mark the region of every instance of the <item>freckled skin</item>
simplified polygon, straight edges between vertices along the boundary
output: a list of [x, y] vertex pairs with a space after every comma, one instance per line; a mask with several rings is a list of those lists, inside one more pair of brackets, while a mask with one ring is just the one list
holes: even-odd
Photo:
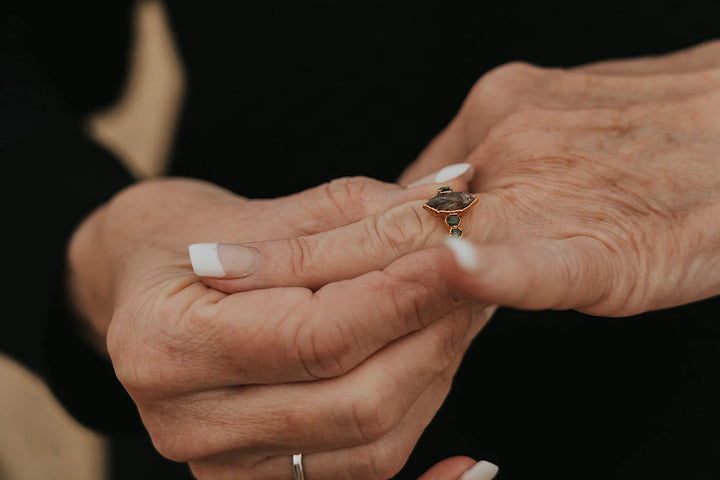
[[[523, 308], [571, 308], [597, 315], [622, 316], [684, 304], [720, 294], [720, 164], [717, 160], [720, 147], [720, 41], [712, 41], [692, 48], [655, 57], [598, 63], [567, 69], [547, 69], [519, 62], [500, 66], [480, 79], [469, 93], [457, 116], [405, 173], [409, 178], [448, 163], [469, 162], [476, 171], [469, 190], [478, 196], [479, 204], [463, 221], [464, 239], [471, 239], [498, 270], [473, 280], [452, 270], [450, 276], [465, 279], [464, 291], [482, 298]], [[466, 147], [458, 152], [458, 141]]]

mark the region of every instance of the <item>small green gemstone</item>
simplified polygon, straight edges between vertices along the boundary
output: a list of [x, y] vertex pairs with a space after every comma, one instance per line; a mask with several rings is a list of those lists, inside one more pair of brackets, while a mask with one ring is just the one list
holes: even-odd
[[461, 237], [463, 233], [461, 229], [457, 227], [453, 227], [450, 231], [450, 236], [457, 237]]
[[445, 220], [448, 226], [458, 226], [460, 223], [460, 217], [456, 214], [451, 214], [447, 216]]
[[438, 188], [437, 192], [442, 193], [446, 192], [450, 192], [451, 190], [452, 189], [448, 186], [443, 186], [439, 188]]

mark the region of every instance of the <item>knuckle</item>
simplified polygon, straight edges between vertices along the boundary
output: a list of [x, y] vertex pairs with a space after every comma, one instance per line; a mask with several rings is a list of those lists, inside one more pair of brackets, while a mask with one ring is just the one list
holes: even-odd
[[397, 420], [394, 409], [385, 404], [381, 394], [364, 392], [361, 394], [357, 394], [349, 403], [349, 410], [352, 424], [361, 439], [366, 442], [372, 442], [382, 437], [392, 430]]
[[307, 221], [314, 221], [301, 229], [311, 232], [327, 224], [328, 218], [347, 224], [365, 216], [369, 198], [369, 191], [371, 187], [379, 182], [368, 177], [355, 176], [357, 177], [341, 177], [322, 184], [315, 188], [304, 192], [297, 197], [299, 210], [303, 211]]
[[454, 361], [462, 351], [462, 340], [470, 325], [470, 319], [468, 314], [465, 322], [458, 324], [454, 322], [439, 322], [435, 327], [436, 331], [434, 335], [430, 337], [431, 341], [430, 350], [427, 357], [433, 360], [429, 363], [435, 371], [441, 371]]
[[345, 215], [348, 221], [363, 215], [365, 211], [366, 202], [369, 188], [376, 181], [367, 177], [357, 176], [352, 177], [344, 177], [332, 180], [326, 184], [326, 194], [328, 198], [335, 206], [338, 212]]
[[310, 322], [300, 322], [297, 328], [294, 341], [299, 361], [308, 376], [315, 379], [336, 377], [348, 372], [353, 366], [351, 350], [348, 339], [350, 334], [337, 322], [324, 322], [312, 321]]
[[142, 321], [146, 328], [111, 328], [108, 337], [108, 349], [116, 376], [128, 392], [138, 399], [151, 400], [166, 397], [187, 384], [188, 370], [183, 366], [188, 360], [202, 354], [206, 345], [222, 342], [227, 332], [219, 332], [215, 319], [216, 311], [209, 305], [191, 308], [183, 312], [169, 302], [158, 302], [152, 309], [152, 316], [144, 320], [121, 318], [124, 313], [118, 313], [112, 318], [115, 325], [137, 325], [138, 321]]
[[512, 61], [503, 64], [491, 70], [487, 75], [497, 75], [501, 80], [516, 79], [525, 79], [529, 77], [535, 78], [542, 74], [546, 69], [525, 61]]
[[193, 458], [188, 446], [180, 437], [176, 436], [151, 434], [151, 437], [154, 448], [164, 457], [175, 462], [186, 462]]
[[156, 411], [151, 414], [148, 409], [144, 409], [145, 426], [149, 434], [154, 447], [162, 456], [170, 460], [178, 462], [186, 462], [192, 459], [201, 457], [204, 453], [197, 447], [202, 444], [196, 433], [189, 431], [188, 424], [181, 418], [176, 415], [169, 414], [170, 409], [161, 407], [163, 411]]
[[171, 331], [165, 332], [168, 338], [172, 338], [173, 349], [177, 350], [181, 349], [184, 350], [192, 344], [198, 343], [203, 344], [219, 335], [217, 331], [215, 317], [218, 313], [210, 304], [189, 309], [181, 317], [181, 322], [174, 320], [171, 322], [162, 322], [161, 325], [177, 325], [180, 327]]
[[191, 471], [193, 478], [200, 480], [211, 480], [215, 479], [220, 478], [221, 472], [219, 472], [217, 466], [209, 462], [202, 461], [200, 462], [189, 462], [188, 465]]
[[509, 100], [514, 92], [524, 88], [532, 82], [536, 81], [545, 70], [529, 63], [518, 61], [506, 63], [492, 69], [483, 75], [476, 83], [469, 94], [469, 98], [476, 99], [493, 99], [493, 101], [498, 101]]
[[311, 267], [314, 249], [306, 237], [302, 236], [287, 238], [286, 243], [289, 259], [287, 263], [289, 274], [292, 278], [304, 278], [312, 274]]
[[157, 393], [161, 388], [159, 377], [157, 373], [158, 365], [149, 359], [150, 353], [147, 349], [138, 347], [139, 340], [135, 337], [135, 333], [128, 332], [118, 333], [114, 332], [108, 335], [108, 349], [116, 377], [127, 391], [136, 398], [141, 399], [150, 397]]
[[150, 398], [154, 395], [157, 390], [155, 381], [153, 381], [153, 375], [145, 366], [148, 362], [144, 361], [143, 356], [128, 355], [128, 359], [121, 361], [114, 361], [113, 366], [116, 376], [125, 389], [134, 397], [139, 399]]
[[371, 243], [371, 248], [376, 251], [391, 251], [396, 254], [403, 254], [421, 247], [425, 242], [428, 231], [425, 223], [426, 217], [417, 203], [413, 202], [408, 206], [404, 206], [393, 208], [381, 215], [373, 218], [368, 227], [368, 237]]

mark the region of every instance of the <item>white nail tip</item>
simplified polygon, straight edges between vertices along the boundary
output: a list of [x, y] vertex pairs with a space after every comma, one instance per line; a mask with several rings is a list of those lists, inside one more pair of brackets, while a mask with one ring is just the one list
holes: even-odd
[[477, 463], [463, 474], [460, 478], [460, 480], [489, 480], [493, 479], [499, 470], [498, 466], [492, 463], [483, 460]]
[[470, 176], [472, 172], [471, 171], [472, 166], [468, 163], [460, 163], [446, 166], [438, 172], [435, 177], [435, 183], [440, 183], [445, 182], [465, 175], [466, 180], [469, 180], [468, 176]]
[[470, 272], [474, 272], [478, 270], [478, 258], [476, 250], [473, 244], [468, 241], [461, 238], [453, 237], [448, 237], [445, 241], [445, 243], [450, 249], [453, 254], [458, 265], [465, 270]]
[[196, 275], [203, 277], [225, 277], [226, 274], [220, 262], [218, 254], [218, 243], [197, 243], [189, 245], [188, 250], [193, 269]]

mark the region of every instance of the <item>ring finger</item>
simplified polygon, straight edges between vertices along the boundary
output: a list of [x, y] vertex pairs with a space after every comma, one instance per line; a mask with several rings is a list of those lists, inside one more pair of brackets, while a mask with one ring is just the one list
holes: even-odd
[[[391, 478], [404, 466], [418, 439], [440, 407], [450, 388], [453, 376], [462, 359], [462, 353], [457, 355], [451, 364], [434, 378], [426, 390], [421, 394], [394, 428], [382, 437], [362, 445], [304, 454], [302, 460], [305, 476], [314, 480], [353, 480]], [[228, 452], [191, 463], [192, 469], [199, 479], [252, 478], [274, 480], [291, 480], [293, 476], [293, 455], [304, 449], [298, 447], [297, 451], [286, 450], [286, 454], [266, 457], [243, 455], [240, 451]], [[488, 307], [474, 316], [472, 326], [462, 340], [463, 351], [487, 322], [494, 312], [494, 307]]]

